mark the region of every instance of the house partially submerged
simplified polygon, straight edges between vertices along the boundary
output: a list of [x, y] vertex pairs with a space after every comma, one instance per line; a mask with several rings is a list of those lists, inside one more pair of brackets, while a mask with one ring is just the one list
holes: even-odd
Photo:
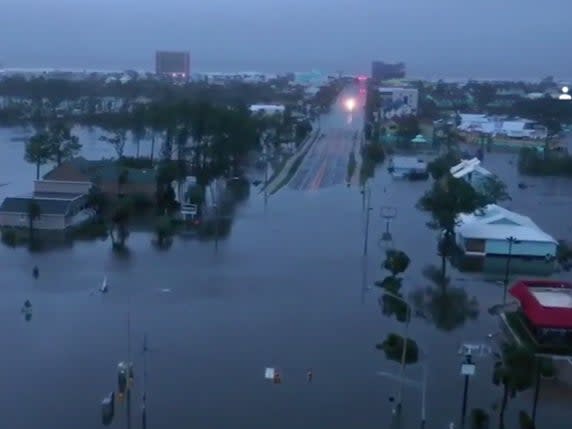
[[487, 261], [493, 263], [488, 266], [489, 270], [504, 269], [507, 258], [511, 258], [511, 265], [515, 271], [534, 272], [552, 272], [558, 243], [553, 237], [545, 232], [528, 217], [511, 211], [497, 205], [492, 204], [473, 214], [461, 214], [458, 219], [458, 224], [455, 229], [457, 246], [461, 250], [465, 267], [479, 270], [484, 269]]
[[390, 161], [389, 170], [394, 178], [426, 179], [428, 179], [427, 163], [423, 160], [416, 157], [408, 156], [393, 156]]
[[124, 167], [114, 160], [89, 160], [79, 157], [64, 162], [43, 176], [45, 180], [54, 181], [73, 181], [90, 182], [95, 185], [108, 197], [128, 196], [145, 198], [152, 202], [155, 198], [157, 189], [155, 169], [151, 168], [147, 169], [140, 169]]
[[542, 140], [546, 138], [548, 134], [547, 128], [535, 121], [519, 118], [510, 119], [505, 117], [498, 117], [481, 114], [460, 114], [460, 123], [458, 126], [458, 130], [463, 132], [483, 134], [493, 136], [501, 136], [514, 139], [523, 139]]
[[90, 182], [68, 181], [35, 181], [32, 194], [5, 198], [0, 208], [0, 228], [28, 228], [30, 223], [30, 208], [33, 203], [37, 206], [38, 216], [33, 219], [33, 228], [50, 231], [64, 231], [82, 224], [93, 218], [95, 212], [88, 207], [88, 193], [92, 185]]
[[481, 191], [486, 180], [494, 177], [492, 173], [483, 167], [481, 165], [481, 161], [477, 158], [473, 158], [468, 160], [463, 160], [458, 164], [450, 168], [451, 175], [456, 178], [466, 180], [476, 191]]

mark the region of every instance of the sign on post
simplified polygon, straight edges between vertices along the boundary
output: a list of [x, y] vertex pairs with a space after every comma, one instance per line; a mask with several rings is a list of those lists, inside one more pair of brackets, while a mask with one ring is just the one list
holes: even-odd
[[475, 364], [464, 363], [461, 367], [461, 375], [466, 376], [472, 376], [475, 374], [476, 370], [476, 366]]
[[463, 343], [458, 350], [458, 354], [463, 355], [470, 355], [476, 357], [486, 357], [492, 354], [492, 349], [489, 345], [480, 343]]

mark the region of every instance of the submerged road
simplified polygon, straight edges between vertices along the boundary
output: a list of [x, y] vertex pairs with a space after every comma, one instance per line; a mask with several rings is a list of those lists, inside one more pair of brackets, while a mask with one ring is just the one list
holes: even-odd
[[[331, 112], [321, 119], [321, 127], [324, 137], [316, 142], [305, 157], [302, 163], [290, 182], [288, 187], [298, 190], [315, 190], [345, 183], [346, 179], [349, 154], [353, 149], [363, 125], [363, 95], [355, 88], [350, 88], [342, 93], [332, 108]], [[344, 102], [349, 98], [354, 98], [357, 102], [354, 112], [350, 112], [345, 109]]]

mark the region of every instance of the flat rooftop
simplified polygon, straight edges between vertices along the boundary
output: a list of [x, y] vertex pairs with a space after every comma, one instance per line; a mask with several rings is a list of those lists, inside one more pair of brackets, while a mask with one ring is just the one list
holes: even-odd
[[572, 291], [569, 289], [543, 288], [535, 288], [530, 290], [530, 292], [543, 307], [559, 308], [563, 308], [572, 309]]

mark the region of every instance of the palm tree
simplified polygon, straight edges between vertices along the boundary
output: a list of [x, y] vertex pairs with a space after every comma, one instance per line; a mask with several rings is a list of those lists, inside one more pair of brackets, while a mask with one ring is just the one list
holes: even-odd
[[502, 385], [503, 389], [503, 393], [499, 417], [499, 428], [504, 429], [504, 415], [508, 402], [509, 394], [511, 398], [515, 396], [517, 392], [523, 391], [531, 387], [533, 380], [535, 359], [533, 354], [526, 348], [522, 346], [514, 344], [505, 344], [502, 350], [502, 354], [500, 358], [495, 364], [493, 375], [493, 383], [496, 385]]
[[26, 144], [25, 151], [25, 160], [28, 162], [36, 165], [36, 180], [39, 180], [40, 176], [40, 167], [48, 162], [52, 154], [52, 149], [50, 143], [50, 135], [44, 132], [39, 132], [32, 136]]
[[34, 221], [38, 219], [41, 215], [41, 209], [38, 203], [33, 199], [28, 205], [27, 209], [27, 213], [29, 224], [29, 232], [30, 242], [32, 242], [34, 237]]

